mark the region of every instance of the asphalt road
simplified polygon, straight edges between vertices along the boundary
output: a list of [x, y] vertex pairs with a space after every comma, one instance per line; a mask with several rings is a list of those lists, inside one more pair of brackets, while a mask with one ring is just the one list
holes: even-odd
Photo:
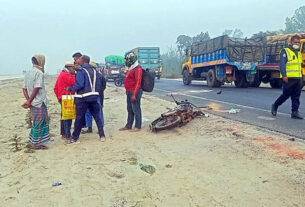
[[[161, 98], [172, 101], [172, 97], [168, 96], [172, 93], [178, 100], [182, 100], [186, 99], [198, 106], [210, 106], [215, 110], [211, 110], [210, 113], [216, 114], [226, 118], [243, 122], [260, 127], [283, 133], [298, 138], [305, 139], [305, 120], [295, 120], [290, 118], [291, 106], [291, 100], [287, 100], [278, 110], [278, 114], [275, 118], [271, 115], [270, 110], [271, 105], [281, 93], [281, 89], [272, 89], [268, 87], [252, 88], [247, 88], [243, 89], [234, 87], [234, 85], [226, 85], [219, 88], [211, 88], [207, 87], [206, 83], [202, 81], [197, 81], [188, 86], [183, 85], [181, 80], [162, 79], [157, 81], [156, 79], [154, 91], [150, 94]], [[302, 115], [305, 115], [305, 103], [304, 90], [301, 96], [301, 102], [300, 111]], [[229, 114], [227, 110], [233, 109], [240, 109], [240, 112], [233, 114]]]

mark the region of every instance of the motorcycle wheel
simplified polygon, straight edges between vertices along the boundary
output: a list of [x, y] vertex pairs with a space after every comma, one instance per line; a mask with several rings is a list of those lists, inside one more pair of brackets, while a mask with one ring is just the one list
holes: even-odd
[[157, 119], [155, 123], [153, 122], [152, 130], [157, 132], [158, 131], [169, 129], [171, 129], [177, 127], [181, 122], [181, 117], [179, 116], [173, 116], [169, 117], [164, 117]]
[[123, 83], [122, 80], [119, 79], [115, 79], [114, 82], [115, 86], [119, 87], [122, 86]]

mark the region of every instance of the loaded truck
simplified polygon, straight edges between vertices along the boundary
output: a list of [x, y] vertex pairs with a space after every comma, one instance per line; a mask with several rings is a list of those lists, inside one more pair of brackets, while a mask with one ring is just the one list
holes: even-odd
[[105, 77], [106, 80], [113, 79], [113, 80], [119, 77], [121, 70], [125, 68], [125, 59], [123, 56], [115, 55], [110, 55], [105, 57], [105, 67], [103, 73]]
[[182, 66], [183, 83], [186, 85], [190, 84], [192, 80], [206, 80], [209, 87], [219, 87], [225, 83], [229, 83], [234, 82], [236, 87], [241, 88], [247, 87], [254, 83], [257, 65], [264, 63], [265, 53], [264, 42], [263, 44], [262, 38], [251, 39], [233, 38], [225, 35], [213, 39], [192, 44], [191, 48], [188, 52], [188, 59]]
[[[261, 82], [265, 83], [269, 83], [272, 88], [281, 88], [282, 86], [282, 80], [280, 77], [279, 63], [280, 53], [281, 50], [288, 45], [288, 42], [292, 36], [297, 34], [286, 34], [284, 35], [279, 35], [267, 36], [265, 42], [266, 40], [266, 54], [265, 63], [257, 66], [257, 72], [254, 83], [255, 82], [254, 86], [257, 87], [261, 84]], [[300, 50], [302, 54], [302, 58], [304, 63], [305, 61], [305, 33], [298, 33], [298, 34], [301, 38], [301, 45]], [[303, 80], [303, 85], [305, 85], [305, 69], [304, 64], [302, 68]]]
[[142, 68], [146, 70], [147, 69], [155, 72], [155, 77], [158, 79], [160, 79], [162, 73], [162, 69], [160, 55], [160, 48], [158, 47], [138, 47], [131, 50], [137, 55], [139, 63], [139, 64]]

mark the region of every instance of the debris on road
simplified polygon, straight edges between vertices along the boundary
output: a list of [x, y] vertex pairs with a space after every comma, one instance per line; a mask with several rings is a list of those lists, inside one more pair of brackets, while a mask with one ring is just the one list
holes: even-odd
[[236, 114], [240, 112], [240, 109], [236, 109], [232, 108], [229, 110], [229, 114]]
[[127, 199], [125, 198], [121, 198], [123, 199], [119, 199], [119, 200], [115, 202], [116, 203], [111, 206], [112, 207], [125, 207], [127, 204]]
[[141, 170], [151, 175], [155, 173], [156, 170], [155, 167], [154, 167], [150, 165], [145, 165], [141, 163], [139, 165]]
[[56, 187], [54, 186], [59, 186], [63, 184], [60, 182], [55, 182], [51, 185], [53, 186]]

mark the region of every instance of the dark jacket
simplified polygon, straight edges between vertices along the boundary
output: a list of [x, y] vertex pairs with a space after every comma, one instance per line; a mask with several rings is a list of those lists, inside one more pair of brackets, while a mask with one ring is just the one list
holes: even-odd
[[101, 106], [103, 106], [104, 100], [104, 91], [106, 88], [106, 80], [104, 76], [99, 73], [99, 77], [101, 82], [101, 87], [99, 91], [100, 100]]
[[[88, 101], [86, 102], [96, 101], [99, 96], [99, 92], [102, 91], [102, 79], [100, 74], [89, 64], [85, 63], [82, 67], [77, 70], [76, 79], [76, 84], [69, 88], [70, 91], [74, 91], [77, 93], [75, 100], [76, 102], [81, 101]], [[95, 91], [92, 91], [92, 90], [87, 72], [83, 69], [86, 69], [88, 72], [93, 85], [94, 75], [94, 71], [96, 72], [96, 76]], [[77, 96], [78, 95], [85, 95], [91, 92], [97, 92], [97, 94], [85, 96], [81, 98]]]

